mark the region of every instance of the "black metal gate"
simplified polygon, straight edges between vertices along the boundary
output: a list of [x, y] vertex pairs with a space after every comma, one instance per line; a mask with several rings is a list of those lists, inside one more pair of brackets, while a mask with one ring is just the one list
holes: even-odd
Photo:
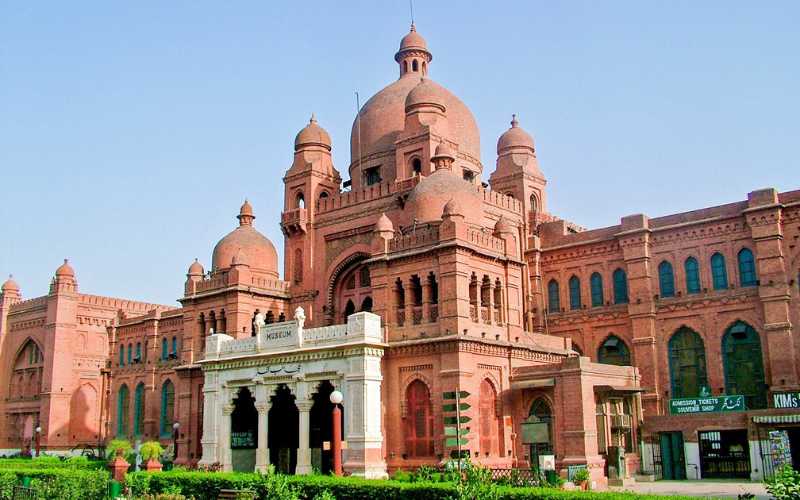
[[642, 444], [640, 448], [641, 452], [640, 471], [642, 474], [653, 475], [656, 480], [663, 479], [662, 455], [659, 437], [657, 434], [643, 439]]
[[747, 431], [743, 429], [739, 430], [699, 431], [699, 446], [702, 478], [749, 478], [751, 469]]

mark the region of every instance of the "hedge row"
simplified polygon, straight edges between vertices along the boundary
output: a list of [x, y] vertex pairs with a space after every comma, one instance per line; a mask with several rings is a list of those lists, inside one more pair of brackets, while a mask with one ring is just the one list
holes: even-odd
[[58, 468], [79, 469], [106, 470], [106, 462], [97, 460], [91, 461], [85, 457], [81, 456], [69, 457], [65, 459], [52, 456], [44, 456], [35, 458], [0, 458], [0, 470], [5, 469], [15, 469], [19, 468], [30, 469], [43, 469]]
[[[457, 496], [457, 489], [453, 483], [407, 482], [388, 480], [368, 480], [350, 477], [342, 478], [316, 475], [312, 476], [289, 476], [286, 481], [298, 491], [301, 499], [312, 499], [318, 494], [328, 491], [337, 499], [358, 500], [374, 500], [378, 499], [397, 500], [403, 499], [420, 500], [449, 500]], [[135, 495], [175, 492], [179, 489], [181, 494], [199, 500], [216, 500], [221, 489], [252, 490], [259, 500], [272, 498], [268, 477], [251, 473], [196, 472], [192, 471], [171, 471], [158, 473], [138, 472], [126, 474], [126, 480]], [[510, 500], [663, 500], [662, 497], [627, 493], [568, 491], [551, 488], [515, 488], [507, 487], [497, 487], [501, 499]]]
[[0, 472], [0, 499], [12, 498], [14, 486], [21, 484], [25, 478], [30, 478], [30, 485], [41, 498], [56, 498], [66, 500], [106, 500], [111, 475], [106, 471], [96, 470], [61, 468], [2, 468]]

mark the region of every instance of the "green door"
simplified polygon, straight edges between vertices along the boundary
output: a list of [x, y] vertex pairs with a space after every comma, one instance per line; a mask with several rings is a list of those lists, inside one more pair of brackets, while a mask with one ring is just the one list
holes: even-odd
[[664, 432], [660, 434], [661, 459], [662, 463], [663, 479], [672, 480], [679, 480], [686, 479], [686, 473], [684, 455], [684, 446], [682, 432]]

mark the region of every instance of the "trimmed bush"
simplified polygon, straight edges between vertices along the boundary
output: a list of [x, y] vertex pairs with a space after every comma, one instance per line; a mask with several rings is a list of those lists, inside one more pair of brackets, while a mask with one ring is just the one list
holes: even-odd
[[[176, 491], [176, 485], [182, 495], [200, 500], [215, 500], [221, 489], [249, 490], [255, 492], [257, 499], [289, 498], [270, 488], [275, 488], [274, 477], [280, 478], [304, 500], [313, 500], [316, 496], [331, 495], [340, 500], [374, 500], [378, 499], [397, 500], [405, 499], [418, 500], [452, 500], [470, 492], [461, 490], [452, 482], [405, 482], [390, 480], [369, 480], [351, 477], [342, 478], [331, 476], [299, 476], [263, 475], [251, 473], [235, 473], [183, 471], [171, 471], [158, 473], [137, 472], [127, 474], [126, 479], [134, 495], [142, 496]], [[663, 500], [663, 497], [651, 495], [638, 495], [630, 493], [567, 491], [551, 488], [517, 488], [506, 486], [492, 487], [492, 494], [503, 500]], [[693, 497], [671, 497], [671, 500], [688, 499]]]
[[29, 468], [3, 469], [0, 479], [0, 488], [4, 488], [6, 484], [10, 484], [10, 475], [14, 476], [15, 484], [20, 484], [26, 477], [31, 479], [31, 486], [41, 498], [57, 498], [65, 500], [102, 500], [106, 498], [110, 475], [107, 471], [80, 469], [62, 468]]
[[102, 470], [106, 470], [106, 462], [97, 460], [90, 460], [84, 456], [75, 456], [62, 459], [52, 456], [45, 456], [36, 458], [8, 458], [0, 459], [0, 470], [24, 468], [25, 469], [56, 469], [60, 468], [71, 469], [79, 469]]

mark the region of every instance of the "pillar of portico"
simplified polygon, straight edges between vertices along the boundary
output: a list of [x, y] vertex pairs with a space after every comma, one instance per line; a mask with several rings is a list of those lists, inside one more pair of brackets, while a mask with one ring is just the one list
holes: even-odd
[[428, 279], [421, 279], [422, 293], [422, 312], [423, 322], [427, 322], [430, 321], [430, 315], [431, 293], [431, 287], [430, 283]]
[[410, 276], [403, 284], [404, 288], [405, 310], [405, 321], [404, 325], [407, 326], [413, 324], [413, 289], [411, 280]]
[[219, 440], [218, 444], [220, 448], [219, 457], [221, 461], [222, 471], [232, 471], [232, 460], [230, 443], [231, 415], [234, 409], [234, 405], [230, 404], [227, 404], [222, 407], [222, 415], [220, 421], [219, 436]]
[[488, 313], [487, 315], [488, 319], [487, 324], [494, 324], [494, 284], [490, 279], [488, 286], [487, 285], [488, 291], [488, 308], [487, 306]]
[[258, 413], [257, 433], [258, 439], [257, 446], [255, 467], [257, 471], [265, 472], [269, 465], [268, 434], [268, 414], [270, 406], [269, 402], [270, 388], [262, 384], [256, 385], [256, 402], [255, 406]]
[[299, 447], [297, 451], [297, 463], [295, 473], [299, 475], [312, 474], [310, 442], [309, 434], [310, 420], [310, 411], [313, 405], [313, 401], [295, 402], [299, 412]]

